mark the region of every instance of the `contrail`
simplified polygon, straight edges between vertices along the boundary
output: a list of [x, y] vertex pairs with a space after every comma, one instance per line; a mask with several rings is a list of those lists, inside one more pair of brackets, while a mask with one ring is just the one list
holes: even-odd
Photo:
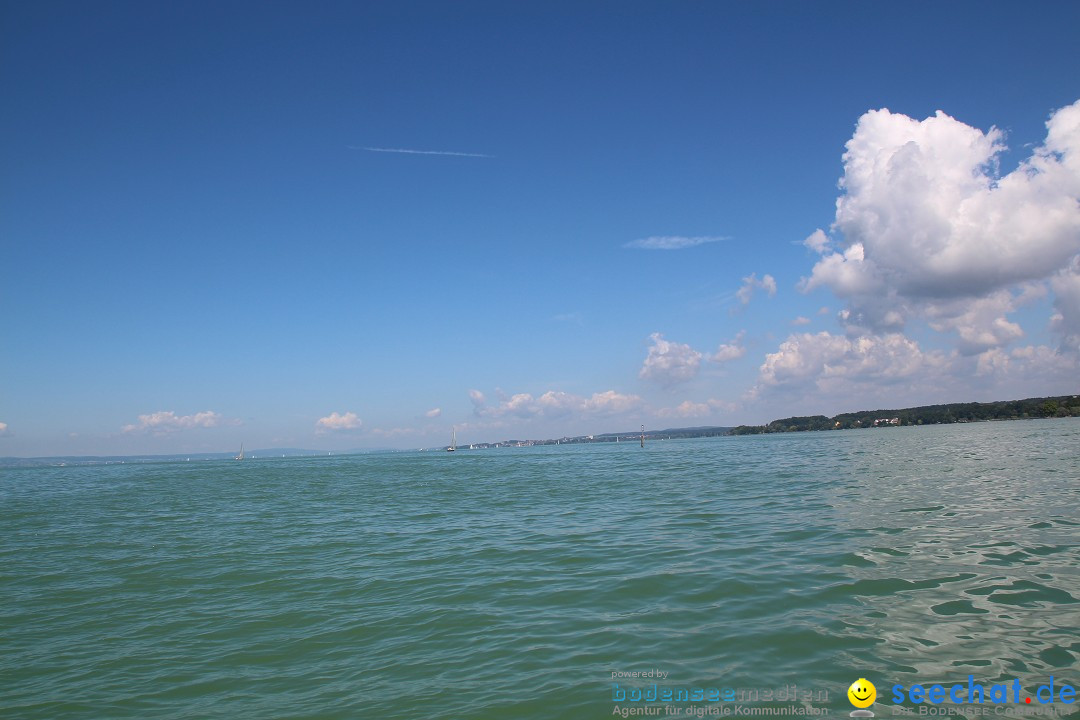
[[697, 246], [702, 244], [725, 241], [731, 239], [724, 236], [696, 236], [692, 237], [682, 236], [653, 236], [628, 242], [622, 247], [652, 250], [677, 250]]
[[347, 145], [348, 149], [357, 150], [362, 150], [372, 152], [393, 153], [423, 155], [454, 156], [462, 157], [491, 158], [496, 157], [488, 154], [440, 151], [421, 150], [398, 148], [360, 147]]

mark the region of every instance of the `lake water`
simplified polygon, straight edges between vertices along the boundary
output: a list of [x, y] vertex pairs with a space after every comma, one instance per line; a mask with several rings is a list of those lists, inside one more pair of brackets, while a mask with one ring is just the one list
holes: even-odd
[[[877, 717], [896, 715], [888, 690], [895, 684], [1021, 681], [1027, 697], [1047, 682], [1080, 684], [1080, 419], [1066, 419], [666, 441], [435, 453], [0, 469], [0, 718], [608, 718], [619, 707], [663, 707], [663, 703], [619, 703], [617, 692], [660, 685], [829, 695], [800, 705], [848, 715], [847, 686], [862, 676], [878, 685]], [[792, 706], [761, 697], [727, 708]], [[667, 673], [663, 679], [611, 677], [651, 669]], [[668, 703], [684, 717], [709, 703]]]

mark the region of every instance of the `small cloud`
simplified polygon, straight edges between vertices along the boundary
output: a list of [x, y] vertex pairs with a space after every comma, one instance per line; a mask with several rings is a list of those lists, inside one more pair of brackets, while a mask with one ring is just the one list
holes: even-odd
[[439, 417], [442, 413], [441, 408], [433, 408], [425, 413], [426, 418], [435, 418]]
[[474, 407], [474, 414], [478, 416], [485, 414], [488, 409], [485, 396], [482, 392], [476, 389], [470, 389], [469, 392], [470, 399]]
[[600, 415], [607, 415], [631, 411], [637, 408], [642, 404], [642, 400], [639, 396], [622, 394], [612, 390], [599, 393], [594, 393], [591, 397], [584, 401], [583, 408], [586, 413]]
[[320, 433], [340, 431], [355, 430], [361, 428], [362, 422], [358, 416], [352, 412], [347, 412], [343, 414], [333, 412], [329, 415], [319, 419], [316, 423], [317, 428], [316, 432]]
[[654, 381], [665, 387], [693, 379], [698, 372], [703, 355], [686, 344], [665, 341], [660, 333], [653, 333], [650, 337], [653, 343], [639, 373], [640, 378]]
[[719, 236], [696, 236], [692, 237], [682, 236], [651, 236], [626, 243], [623, 247], [630, 248], [652, 250], [675, 250], [688, 248], [704, 244], [723, 241], [730, 238]]
[[658, 410], [656, 414], [661, 417], [674, 417], [683, 418], [707, 416], [711, 411], [711, 407], [705, 403], [696, 403], [688, 400], [673, 408], [665, 408]]
[[824, 254], [830, 247], [831, 241], [822, 229], [818, 229], [803, 241], [804, 245], [819, 254]]
[[736, 292], [736, 296], [742, 305], [747, 305], [750, 301], [756, 287], [765, 290], [769, 297], [775, 296], [777, 288], [775, 280], [771, 275], [765, 274], [760, 280], [756, 278], [756, 273], [752, 273], [748, 276], [743, 278], [743, 286]]
[[746, 347], [741, 343], [745, 335], [744, 330], [738, 333], [731, 343], [727, 344], [721, 344], [716, 352], [709, 359], [715, 362], [720, 363], [738, 359], [745, 355], [746, 351]]
[[490, 418], [517, 417], [523, 419], [562, 417], [575, 414], [582, 417], [603, 416], [627, 412], [639, 408], [643, 402], [639, 396], [622, 394], [612, 390], [594, 393], [589, 398], [560, 391], [548, 391], [536, 398], [530, 393], [518, 393], [502, 399], [494, 406], [488, 406], [482, 393], [473, 389], [470, 394], [474, 404], [474, 415]]
[[824, 316], [830, 314], [831, 310], [828, 306], [822, 306], [817, 312], [818, 315]]
[[583, 325], [583, 316], [581, 312], [573, 311], [575, 312], [562, 313], [552, 316], [551, 320], [555, 322], [561, 322], [579, 325]]
[[196, 428], [210, 428], [225, 424], [225, 419], [218, 413], [211, 411], [205, 411], [189, 415], [178, 416], [174, 411], [160, 411], [155, 413], [139, 415], [137, 423], [127, 425], [122, 428], [123, 433], [149, 432], [158, 435]]
[[0, 437], [4, 437], [9, 436], [12, 434], [7, 424], [8, 423], [0, 422]]
[[799, 316], [790, 322], [792, 325], [799, 326], [807, 325], [811, 323], [810, 319], [804, 316]]

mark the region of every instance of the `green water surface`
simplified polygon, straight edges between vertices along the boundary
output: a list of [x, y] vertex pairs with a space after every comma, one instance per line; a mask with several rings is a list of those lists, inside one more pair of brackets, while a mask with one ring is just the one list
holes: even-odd
[[829, 697], [806, 704], [846, 718], [848, 684], [862, 676], [878, 685], [877, 717], [893, 717], [892, 685], [1021, 681], [1028, 696], [1051, 677], [1080, 687], [1080, 419], [681, 440], [473, 451], [304, 458], [0, 469], [0, 718], [612, 718], [614, 686], [647, 688], [657, 679], [612, 679], [612, 673], [661, 670], [669, 686], [814, 691]]

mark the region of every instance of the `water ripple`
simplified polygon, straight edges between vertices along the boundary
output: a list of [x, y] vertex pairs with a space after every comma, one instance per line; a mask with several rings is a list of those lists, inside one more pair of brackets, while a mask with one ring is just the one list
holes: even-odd
[[611, 671], [661, 667], [680, 685], [829, 688], [829, 706], [844, 713], [846, 685], [860, 675], [902, 685], [974, 675], [986, 682], [1076, 677], [1080, 638], [1080, 420], [1061, 420], [659, 442], [642, 449], [631, 444], [326, 458], [4, 470], [0, 485], [6, 528], [0, 540], [0, 709], [5, 717], [49, 718], [152, 717], [489, 718], [609, 717]]

